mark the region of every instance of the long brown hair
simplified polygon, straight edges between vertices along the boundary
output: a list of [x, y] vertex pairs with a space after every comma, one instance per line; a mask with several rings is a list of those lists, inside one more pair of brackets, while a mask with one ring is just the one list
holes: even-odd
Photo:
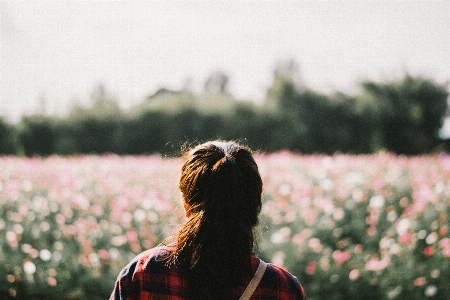
[[176, 264], [189, 280], [191, 299], [204, 299], [210, 297], [217, 299], [232, 299], [232, 289], [243, 283], [243, 279], [251, 273], [251, 256], [255, 240], [253, 230], [258, 222], [258, 216], [261, 209], [261, 203], [262, 183], [258, 168], [250, 149], [234, 142], [212, 141], [197, 146], [186, 154], [179, 185], [185, 201], [190, 208], [190, 217], [179, 232], [176, 239], [176, 250], [167, 259]]

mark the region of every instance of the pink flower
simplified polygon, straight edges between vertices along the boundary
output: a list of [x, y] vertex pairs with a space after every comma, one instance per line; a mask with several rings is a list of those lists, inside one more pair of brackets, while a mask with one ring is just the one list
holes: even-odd
[[57, 284], [57, 282], [55, 278], [54, 277], [50, 277], [48, 278], [47, 279], [47, 284], [50, 286], [56, 286]]
[[17, 291], [15, 289], [11, 288], [9, 289], [9, 293], [12, 297], [16, 297], [17, 293]]
[[447, 226], [442, 226], [439, 230], [439, 234], [442, 238], [443, 237], [447, 234], [448, 230]]
[[74, 208], [82, 210], [86, 210], [88, 209], [90, 205], [89, 200], [85, 195], [81, 194], [78, 194], [74, 196], [72, 200]]
[[343, 251], [337, 250], [333, 252], [332, 256], [336, 262], [336, 263], [341, 264], [350, 259], [351, 255], [350, 251]]
[[444, 248], [442, 251], [443, 256], [449, 258], [450, 258], [450, 248]]
[[353, 250], [353, 251], [355, 254], [359, 254], [363, 252], [363, 248], [361, 244], [359, 244], [355, 246]]
[[413, 233], [409, 232], [405, 233], [401, 235], [400, 235], [398, 239], [399, 243], [404, 244], [406, 244], [410, 242], [413, 236]]
[[420, 278], [416, 278], [414, 282], [414, 285], [417, 286], [423, 286], [426, 282], [426, 278], [424, 277], [418, 277]]
[[20, 194], [20, 190], [21, 186], [19, 181], [17, 180], [7, 180], [4, 186], [4, 192], [7, 198], [14, 200], [18, 198]]
[[353, 281], [357, 280], [361, 275], [361, 272], [357, 269], [353, 269], [349, 274], [349, 279]]
[[367, 262], [365, 268], [370, 271], [379, 271], [384, 269], [388, 266], [390, 262], [390, 258], [387, 256], [380, 260], [378, 260], [376, 256], [374, 256]]
[[303, 240], [303, 236], [300, 234], [295, 234], [292, 238], [292, 242], [295, 244], [300, 244]]
[[314, 252], [318, 253], [322, 251], [323, 250], [323, 246], [321, 244], [320, 240], [317, 238], [312, 238], [308, 241], [308, 245]]
[[334, 219], [338, 221], [343, 219], [345, 215], [345, 213], [343, 209], [338, 207], [339, 208], [336, 208], [333, 214]]
[[309, 262], [308, 265], [307, 265], [305, 270], [308, 275], [310, 275], [314, 274], [317, 268], [317, 266], [315, 262]]
[[119, 235], [121, 236], [116, 236], [111, 239], [111, 244], [117, 247], [118, 247], [126, 243], [127, 242], [127, 238], [123, 235]]
[[450, 248], [450, 238], [444, 238], [439, 241], [439, 246], [442, 248]]
[[107, 252], [105, 249], [100, 249], [98, 252], [99, 257], [103, 260], [108, 260], [109, 256], [108, 250]]
[[140, 252], [141, 251], [141, 247], [139, 243], [140, 242], [134, 241], [136, 242], [132, 242], [130, 245], [131, 250], [136, 253]]
[[94, 215], [99, 216], [103, 215], [103, 208], [98, 204], [97, 204], [93, 207], [92, 211]]
[[138, 238], [138, 236], [136, 232], [131, 230], [127, 232], [126, 231], [126, 236], [128, 240], [128, 241], [132, 242], [137, 240]]
[[428, 257], [432, 256], [434, 253], [434, 248], [433, 246], [429, 246], [425, 248], [423, 252], [424, 255]]
[[425, 208], [427, 203], [430, 202], [436, 202], [438, 198], [438, 196], [434, 190], [429, 186], [426, 184], [422, 184], [417, 187], [416, 186], [414, 192], [413, 190], [413, 195], [412, 195], [414, 200], [418, 205], [419, 211], [420, 211]]

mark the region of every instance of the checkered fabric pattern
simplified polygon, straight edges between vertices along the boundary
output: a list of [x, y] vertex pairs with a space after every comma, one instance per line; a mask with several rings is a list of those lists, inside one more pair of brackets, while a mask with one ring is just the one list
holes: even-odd
[[[190, 298], [187, 293], [189, 283], [187, 279], [181, 276], [175, 265], [169, 266], [160, 260], [172, 252], [174, 248], [169, 246], [160, 246], [141, 253], [126, 266], [119, 275], [116, 282], [114, 290], [109, 300], [135, 300], [140, 299], [151, 300], [185, 300]], [[288, 300], [306, 300], [305, 292], [296, 277], [295, 277], [285, 270], [269, 263], [265, 272], [258, 286], [251, 297], [252, 300], [273, 300], [277, 299]], [[235, 292], [237, 300], [244, 291], [251, 279], [251, 275]], [[253, 254], [252, 261], [253, 275], [259, 264], [259, 259]]]

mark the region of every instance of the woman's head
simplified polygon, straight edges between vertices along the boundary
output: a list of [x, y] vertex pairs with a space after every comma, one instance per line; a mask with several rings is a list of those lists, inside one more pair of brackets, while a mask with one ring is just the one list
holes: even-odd
[[252, 228], [256, 225], [261, 206], [262, 181], [250, 149], [234, 142], [212, 141], [197, 146], [186, 153], [179, 186], [191, 215], [199, 213], [208, 216], [225, 221], [232, 219], [245, 223]]
[[193, 292], [197, 298], [203, 298], [202, 292], [213, 293], [216, 299], [228, 298], [233, 287], [239, 285], [244, 277], [251, 272], [251, 256], [254, 243], [253, 229], [257, 225], [261, 204], [262, 183], [258, 168], [252, 156], [251, 150], [234, 142], [212, 141], [196, 146], [185, 154], [179, 185], [189, 217], [177, 236], [177, 246], [172, 258], [179, 268], [191, 278], [190, 282], [194, 283]]

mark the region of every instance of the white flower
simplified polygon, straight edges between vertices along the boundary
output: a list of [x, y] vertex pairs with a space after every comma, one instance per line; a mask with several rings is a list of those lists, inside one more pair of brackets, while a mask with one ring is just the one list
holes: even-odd
[[351, 185], [356, 186], [363, 184], [364, 180], [364, 179], [361, 173], [354, 171], [353, 171], [346, 174], [345, 179], [346, 183]]
[[134, 213], [134, 218], [136, 221], [137, 222], [143, 222], [141, 221], [145, 220], [146, 216], [146, 212], [145, 211], [141, 209], [137, 209]]
[[394, 239], [390, 238], [389, 239], [387, 238], [382, 238], [379, 243], [380, 248], [383, 249], [387, 249], [392, 245], [395, 243]]
[[396, 211], [393, 210], [391, 211], [387, 214], [387, 219], [389, 222], [393, 222], [397, 219], [397, 215]]
[[394, 243], [394, 244], [390, 246], [389, 251], [392, 255], [396, 255], [400, 253], [402, 249], [400, 245], [396, 243]]
[[397, 296], [401, 293], [402, 289], [402, 287], [401, 286], [397, 286], [396, 288], [391, 290], [387, 292], [387, 295], [388, 299], [393, 299], [397, 298]]
[[437, 287], [434, 285], [430, 285], [429, 287], [428, 285], [424, 292], [427, 297], [432, 297], [436, 295], [437, 291]]
[[426, 243], [430, 245], [436, 242], [438, 238], [438, 236], [436, 232], [433, 232], [429, 234], [426, 238]]
[[401, 235], [405, 233], [410, 229], [411, 225], [411, 221], [409, 219], [403, 218], [405, 219], [402, 219], [398, 222], [396, 227], [397, 231], [398, 234]]
[[90, 263], [95, 264], [99, 262], [99, 256], [95, 253], [90, 253], [89, 255], [89, 259]]
[[39, 254], [40, 258], [44, 261], [49, 261], [51, 259], [52, 255], [52, 254], [49, 250], [45, 249], [42, 249]]
[[322, 188], [322, 189], [326, 191], [330, 191], [332, 190], [334, 186], [334, 182], [330, 178], [326, 178], [322, 180], [321, 180], [319, 184]]
[[117, 248], [113, 247], [114, 248], [109, 249], [109, 255], [110, 259], [114, 261], [118, 259], [120, 254]]
[[291, 233], [291, 229], [287, 226], [285, 226], [280, 229], [272, 234], [270, 239], [272, 243], [276, 244], [280, 244], [288, 241]]
[[23, 266], [24, 270], [24, 271], [26, 274], [31, 275], [35, 273], [36, 269], [36, 267], [34, 263], [30, 261], [27, 260], [24, 264]]
[[417, 234], [417, 237], [420, 239], [424, 239], [427, 235], [427, 234], [426, 230], [422, 229], [424, 230], [420, 230]]
[[375, 209], [384, 207], [385, 202], [385, 198], [383, 196], [379, 195], [375, 196], [373, 196], [370, 200], [369, 205], [370, 207]]
[[292, 189], [290, 185], [286, 183], [282, 184], [281, 184], [278, 189], [279, 193], [284, 196], [288, 196], [291, 192]]
[[30, 192], [31, 191], [33, 186], [31, 182], [27, 180], [25, 180], [22, 184], [22, 190], [26, 192]]

